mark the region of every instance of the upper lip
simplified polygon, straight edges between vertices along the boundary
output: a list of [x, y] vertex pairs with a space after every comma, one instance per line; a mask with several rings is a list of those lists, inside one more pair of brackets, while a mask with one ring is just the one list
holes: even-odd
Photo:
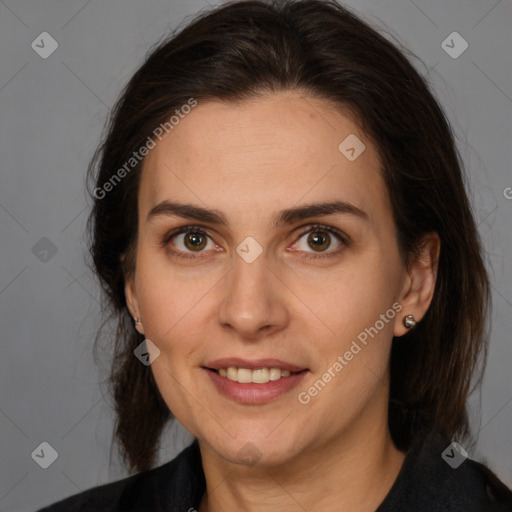
[[217, 370], [221, 368], [226, 368], [233, 367], [250, 369], [254, 370], [264, 368], [278, 368], [282, 370], [287, 370], [293, 372], [297, 372], [307, 369], [275, 358], [266, 358], [250, 360], [233, 357], [231, 358], [223, 358], [212, 361], [205, 364], [205, 367]]

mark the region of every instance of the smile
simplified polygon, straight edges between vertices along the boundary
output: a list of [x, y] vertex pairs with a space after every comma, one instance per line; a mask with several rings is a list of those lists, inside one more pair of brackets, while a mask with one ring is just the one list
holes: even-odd
[[231, 367], [217, 369], [202, 367], [214, 389], [223, 397], [235, 402], [242, 404], [254, 405], [263, 404], [287, 393], [298, 386], [309, 370], [305, 369], [297, 372], [270, 367], [254, 369]]
[[292, 372], [288, 370], [282, 370], [279, 368], [261, 368], [252, 370], [247, 368], [227, 367], [229, 368], [210, 369], [217, 373], [222, 377], [241, 383], [251, 383], [264, 384], [272, 381], [276, 381], [282, 378], [287, 378], [293, 373], [299, 373], [297, 372]]

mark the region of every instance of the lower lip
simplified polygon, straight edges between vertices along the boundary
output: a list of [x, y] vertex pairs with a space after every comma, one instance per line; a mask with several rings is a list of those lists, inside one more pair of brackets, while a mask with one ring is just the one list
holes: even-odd
[[291, 390], [299, 384], [306, 374], [307, 370], [295, 373], [287, 377], [282, 377], [278, 380], [262, 384], [250, 383], [240, 383], [221, 376], [215, 372], [202, 368], [208, 375], [220, 394], [239, 403], [250, 404], [263, 404]]

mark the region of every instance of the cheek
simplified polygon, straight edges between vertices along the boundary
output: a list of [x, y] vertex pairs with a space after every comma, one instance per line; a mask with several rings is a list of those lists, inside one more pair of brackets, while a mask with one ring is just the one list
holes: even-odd
[[370, 303], [363, 297], [352, 298], [350, 304], [344, 304], [333, 313], [332, 322], [334, 334], [315, 341], [318, 358], [321, 362], [307, 387], [303, 391], [311, 397], [312, 412], [324, 413], [328, 409], [334, 425], [339, 425], [341, 413], [347, 422], [360, 415], [365, 407], [376, 397], [382, 397], [388, 380], [390, 355], [393, 332], [393, 323], [396, 316], [397, 302], [394, 309], [392, 303], [381, 304], [377, 301]]
[[221, 286], [223, 282], [218, 282], [220, 276], [213, 272], [200, 272], [182, 268], [178, 270], [159, 256], [148, 255], [140, 258], [136, 272], [138, 305], [144, 322], [145, 336], [156, 344], [160, 350], [160, 357], [151, 365], [158, 385], [168, 405], [173, 411], [180, 407], [186, 398], [186, 393], [180, 384], [189, 389], [194, 386], [195, 372], [202, 361], [204, 354], [204, 346], [208, 341], [205, 333], [212, 332], [207, 324], [211, 319], [215, 298], [216, 286]]
[[144, 319], [147, 337], [151, 335], [163, 341], [172, 336], [173, 332], [183, 323], [189, 323], [204, 296], [206, 291], [212, 288], [214, 281], [211, 273], [194, 271], [171, 264], [166, 255], [156, 251], [148, 251], [140, 251], [137, 262], [136, 277], [137, 300], [142, 318]]
[[[386, 311], [390, 309], [398, 296], [399, 284], [399, 277], [398, 266], [390, 262], [385, 264], [376, 253], [370, 257], [353, 258], [350, 264], [330, 271], [328, 279], [316, 284], [314, 279], [301, 279], [296, 281], [294, 287], [298, 296], [303, 297], [305, 302], [311, 311], [324, 325], [324, 331], [334, 333], [344, 339], [356, 337], [361, 331], [374, 325]], [[379, 331], [392, 332], [392, 320], [383, 326], [379, 324]], [[386, 319], [393, 316], [393, 309]]]
[[195, 366], [199, 363], [197, 358], [201, 351], [201, 340], [204, 340], [204, 323], [201, 319], [201, 300], [205, 292], [201, 283], [174, 275], [166, 275], [166, 270], [159, 271], [158, 267], [140, 265], [138, 277], [141, 283], [138, 288], [139, 306], [145, 325], [145, 336], [156, 344], [160, 351], [159, 357], [152, 363], [151, 368], [158, 388], [169, 409], [185, 424], [192, 424], [190, 396], [199, 395], [195, 389]]
[[[326, 372], [337, 376], [331, 380], [336, 384], [327, 386], [334, 400], [341, 400], [354, 406], [369, 397], [380, 385], [387, 376], [394, 324], [402, 307], [396, 300], [398, 290], [399, 264], [393, 264], [392, 258], [387, 259], [389, 263], [383, 263], [380, 254], [376, 251], [353, 261], [350, 266], [332, 273], [330, 281], [321, 291], [317, 288], [313, 294], [309, 287], [308, 304], [322, 321], [319, 325], [319, 330], [315, 331], [310, 323], [309, 329], [319, 365], [316, 372], [323, 382], [331, 378]], [[316, 325], [317, 320], [311, 316]]]

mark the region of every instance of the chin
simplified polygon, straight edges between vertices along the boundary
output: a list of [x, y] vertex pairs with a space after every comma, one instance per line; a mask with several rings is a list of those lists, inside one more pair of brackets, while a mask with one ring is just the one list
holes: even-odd
[[233, 438], [224, 432], [223, 439], [212, 439], [204, 438], [205, 442], [210, 445], [215, 452], [224, 459], [231, 463], [249, 467], [255, 466], [264, 467], [274, 467], [287, 463], [301, 451], [301, 444], [299, 438], [290, 432], [283, 431], [282, 433], [271, 432], [271, 429], [262, 429], [257, 432], [253, 433], [246, 432]]

